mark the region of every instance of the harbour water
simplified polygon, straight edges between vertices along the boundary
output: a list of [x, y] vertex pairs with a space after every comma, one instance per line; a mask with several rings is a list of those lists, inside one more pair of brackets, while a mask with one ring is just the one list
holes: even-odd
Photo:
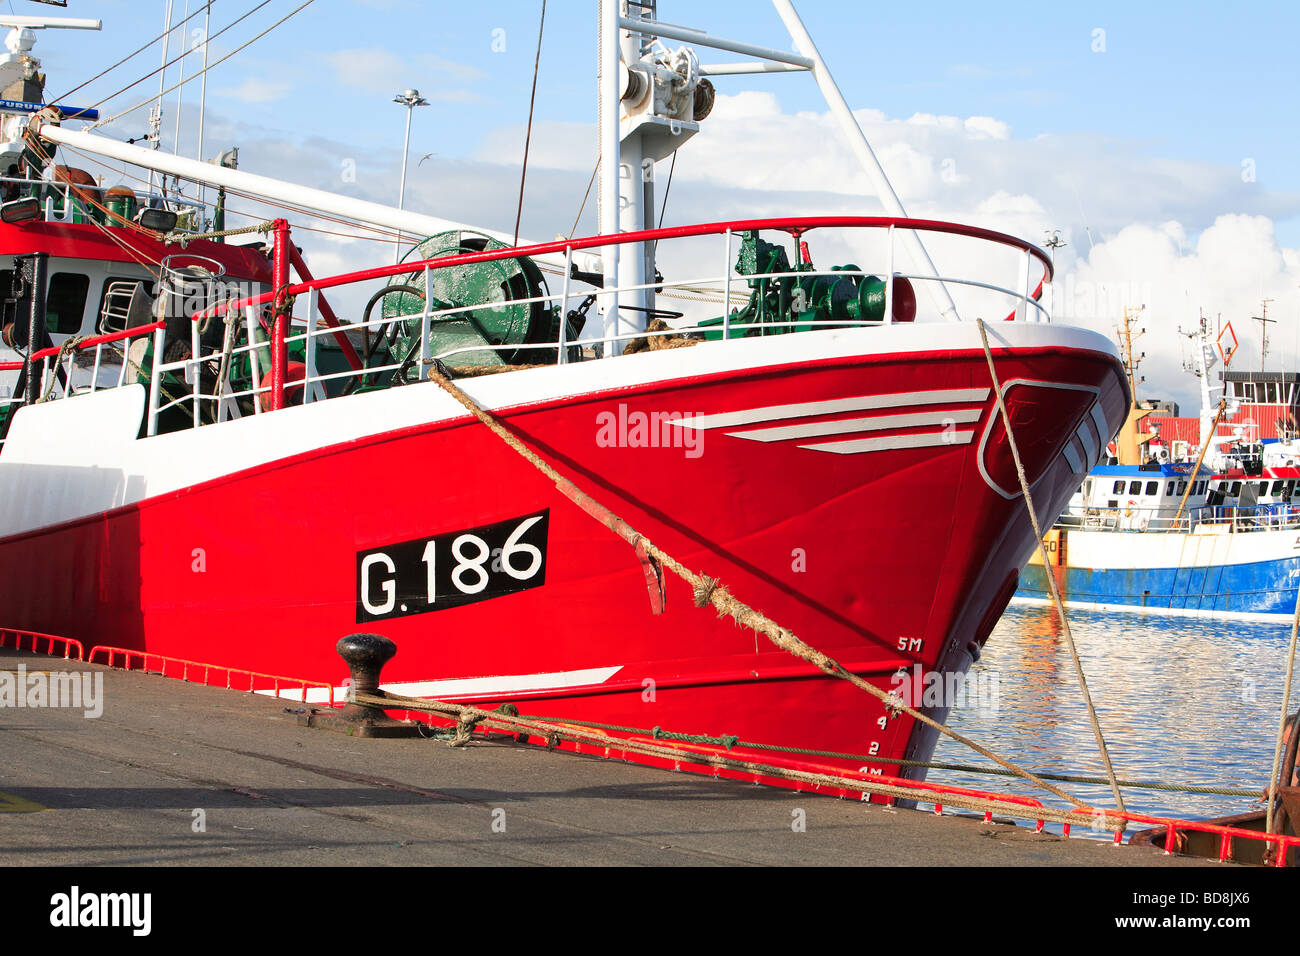
[[[1257, 623], [1069, 610], [1071, 628], [1117, 774], [1122, 779], [1261, 790], [1267, 787], [1285, 678], [1291, 623]], [[984, 693], [951, 712], [949, 725], [998, 754], [1036, 772], [1104, 777], [1104, 770], [1056, 612], [1051, 607], [1013, 606], [1003, 616], [971, 674], [981, 688], [996, 687], [996, 696]], [[1199, 819], [1254, 810], [1263, 805], [1249, 797], [1176, 793], [1125, 787], [1123, 794], [1129, 811]], [[929, 780], [1034, 795], [1050, 805], [1063, 805], [1059, 798], [1036, 792], [1025, 782], [979, 774], [933, 770]], [[983, 765], [988, 762], [950, 738], [942, 738], [933, 758], [937, 762]], [[1109, 786], [1071, 783], [1061, 787], [1099, 806], [1114, 806]], [[1293, 686], [1292, 709], [1300, 695]]]

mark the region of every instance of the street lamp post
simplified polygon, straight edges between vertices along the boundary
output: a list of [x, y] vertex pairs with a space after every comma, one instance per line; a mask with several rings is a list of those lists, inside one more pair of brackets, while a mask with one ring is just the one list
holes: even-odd
[[[414, 89], [408, 89], [394, 97], [393, 102], [407, 107], [407, 112], [398, 202], [398, 210], [403, 209], [411, 124], [411, 118], [415, 107], [429, 105], [428, 101], [420, 95], [419, 91]], [[395, 252], [394, 264], [400, 260], [402, 240], [402, 236], [399, 230]]]

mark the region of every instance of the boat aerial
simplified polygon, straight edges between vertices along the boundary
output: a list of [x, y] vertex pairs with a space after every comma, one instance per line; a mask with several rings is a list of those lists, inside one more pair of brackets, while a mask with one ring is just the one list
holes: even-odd
[[[1051, 523], [1099, 460], [1131, 404], [1117, 349], [1101, 334], [1050, 322], [1051, 258], [1029, 242], [979, 227], [908, 218], [790, 0], [773, 0], [798, 52], [768, 49], [657, 20], [654, 4], [600, 2], [600, 235], [515, 246], [504, 234], [342, 197], [249, 172], [134, 146], [81, 130], [75, 112], [47, 106], [6, 121], [13, 156], [0, 230], [10, 388], [0, 460], [0, 595], [7, 625], [267, 675], [340, 683], [335, 641], [356, 630], [383, 633], [398, 645], [383, 684], [396, 693], [484, 705], [513, 704], [527, 714], [599, 724], [614, 735], [650, 730], [735, 737], [734, 753], [762, 762], [775, 759], [766, 746], [806, 748], [833, 766], [915, 778], [936, 740], [932, 728], [695, 605], [691, 590], [584, 511], [428, 377], [438, 368], [539, 458], [663, 549], [887, 693], [900, 669], [960, 676], [979, 655], [1037, 544], [997, 402], [1005, 401], [1040, 522]], [[810, 72], [876, 187], [885, 214], [756, 218], [655, 229], [655, 170], [708, 122], [714, 87], [763, 72]], [[78, 154], [421, 236], [401, 261], [333, 276], [313, 276], [284, 218], [232, 237], [214, 208], [160, 189], [104, 188], [74, 166]], [[927, 247], [937, 238], [988, 250], [988, 270], [941, 273]], [[336, 315], [330, 297], [378, 279], [385, 283], [360, 315]], [[735, 62], [701, 63], [697, 47], [726, 52]], [[823, 250], [849, 247], [857, 261], [837, 261]], [[941, 720], [944, 702], [922, 709]]]

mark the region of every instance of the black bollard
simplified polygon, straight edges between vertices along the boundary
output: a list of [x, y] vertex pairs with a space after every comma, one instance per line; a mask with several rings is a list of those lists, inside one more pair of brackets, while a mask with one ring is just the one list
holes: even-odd
[[[340, 710], [314, 708], [299, 718], [299, 722], [309, 727], [333, 730], [357, 737], [391, 737], [414, 736], [418, 733], [418, 725], [389, 718], [379, 706], [361, 704], [351, 700]], [[383, 697], [383, 691], [379, 689], [381, 669], [398, 652], [395, 643], [382, 635], [366, 633], [346, 635], [336, 644], [336, 650], [350, 668], [352, 693]]]
[[[384, 695], [379, 688], [381, 668], [398, 652], [395, 643], [382, 635], [366, 633], [346, 635], [337, 642], [336, 650], [350, 668], [352, 694]], [[351, 699], [338, 716], [346, 720], [382, 719], [386, 716], [381, 709], [372, 705], [361, 705]]]

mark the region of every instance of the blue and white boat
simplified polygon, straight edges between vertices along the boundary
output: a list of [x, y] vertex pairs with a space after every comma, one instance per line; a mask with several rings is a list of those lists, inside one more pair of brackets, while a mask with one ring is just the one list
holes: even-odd
[[[1050, 603], [1047, 573], [1053, 575], [1066, 605], [1102, 610], [1140, 610], [1177, 615], [1217, 615], [1249, 620], [1290, 620], [1295, 613], [1300, 577], [1300, 468], [1284, 466], [1285, 459], [1273, 454], [1245, 462], [1212, 433], [1215, 407], [1207, 372], [1213, 361], [1204, 327], [1201, 336], [1202, 415], [1201, 438], [1209, 465], [1197, 462], [1162, 464], [1120, 464], [1094, 467], [1046, 538], [1047, 566], [1037, 551], [1022, 574], [1014, 599], [1024, 603]], [[1125, 427], [1134, 429], [1139, 414], [1133, 413]]]
[[[1193, 464], [1151, 467], [1113, 466], [1095, 468], [1060, 520], [1046, 537], [1049, 565], [1045, 568], [1037, 553], [1022, 574], [1016, 599], [1029, 602], [1050, 601], [1046, 573], [1054, 574], [1063, 599], [1067, 605], [1106, 610], [1150, 610], [1168, 614], [1221, 615], [1260, 620], [1289, 619], [1295, 613], [1297, 589], [1300, 584], [1300, 498], [1297, 477], [1192, 474]], [[1180, 514], [1179, 506], [1188, 485], [1192, 486]]]

